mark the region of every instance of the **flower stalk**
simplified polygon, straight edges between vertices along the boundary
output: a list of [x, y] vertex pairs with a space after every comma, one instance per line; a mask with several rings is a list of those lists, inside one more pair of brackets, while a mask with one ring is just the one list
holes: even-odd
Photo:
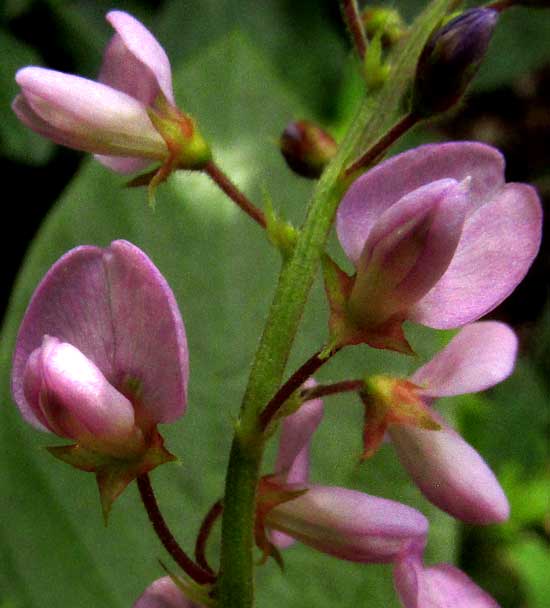
[[[252, 551], [254, 544], [255, 503], [263, 449], [258, 415], [276, 392], [281, 381], [307, 298], [318, 268], [339, 203], [350, 181], [341, 179], [346, 167], [353, 161], [362, 145], [367, 145], [381, 132], [374, 130], [372, 101], [368, 98], [364, 102], [336, 154], [316, 185], [304, 224], [291, 255], [282, 268], [273, 300], [255, 358], [242, 404], [227, 471], [222, 529], [221, 568], [216, 590], [220, 606], [224, 608], [251, 608], [254, 604], [254, 559]], [[436, 23], [445, 12], [448, 2], [443, 0], [432, 4], [417, 23], [417, 30], [410, 38], [410, 46], [405, 47], [395, 69], [409, 74], [412, 67], [410, 59], [422, 46]], [[386, 96], [396, 107], [395, 98], [401, 92], [392, 88], [391, 95], [383, 89], [379, 98], [380, 107], [387, 106]], [[405, 84], [400, 90], [405, 93]]]
[[360, 59], [363, 60], [366, 54], [368, 44], [363, 24], [356, 0], [342, 0], [342, 12], [346, 23], [354, 43], [355, 47]]
[[220, 168], [213, 161], [209, 161], [204, 167], [203, 170], [222, 191], [243, 211], [254, 221], [261, 227], [265, 229], [267, 225], [264, 213], [258, 208], [243, 194]]
[[215, 580], [213, 573], [201, 567], [191, 560], [179, 545], [168, 527], [160, 510], [148, 475], [144, 474], [137, 478], [137, 483], [142, 501], [146, 510], [151, 523], [159, 539], [167, 551], [178, 565], [194, 580], [200, 584], [212, 584]]

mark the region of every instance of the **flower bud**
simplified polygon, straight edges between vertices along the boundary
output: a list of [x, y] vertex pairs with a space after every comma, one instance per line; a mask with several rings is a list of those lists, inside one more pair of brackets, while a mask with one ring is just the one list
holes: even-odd
[[498, 19], [498, 11], [486, 8], [476, 8], [465, 12], [434, 32], [429, 39], [420, 56], [417, 67], [413, 93], [412, 108], [414, 113], [423, 117], [447, 110], [455, 104], [463, 94], [477, 71], [486, 53], [493, 31]]
[[280, 148], [289, 168], [300, 176], [314, 179], [319, 178], [325, 167], [335, 154], [337, 149], [337, 145], [334, 139], [326, 132], [312, 122], [305, 120], [289, 123], [280, 138]]

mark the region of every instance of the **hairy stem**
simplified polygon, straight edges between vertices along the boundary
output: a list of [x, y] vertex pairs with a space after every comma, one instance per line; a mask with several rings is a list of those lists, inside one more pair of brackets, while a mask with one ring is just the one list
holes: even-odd
[[393, 64], [393, 79], [376, 94], [376, 98], [365, 100], [335, 156], [316, 185], [305, 221], [292, 252], [282, 268], [264, 330], [256, 353], [236, 427], [227, 471], [224, 502], [220, 572], [216, 593], [220, 608], [252, 608], [254, 604], [254, 548], [255, 502], [264, 445], [260, 422], [260, 413], [279, 388], [308, 295], [317, 272], [338, 205], [352, 178], [345, 170], [365, 147], [373, 148], [372, 143], [383, 134], [389, 117], [397, 115], [399, 105], [406, 93], [421, 50], [434, 27], [445, 13], [450, 0], [433, 0], [411, 31]]
[[137, 483], [142, 501], [147, 512], [150, 521], [159, 539], [167, 551], [178, 565], [194, 580], [200, 584], [212, 584], [215, 580], [215, 576], [210, 572], [203, 569], [190, 559], [177, 542], [168, 527], [160, 511], [148, 474], [144, 474], [137, 477]]

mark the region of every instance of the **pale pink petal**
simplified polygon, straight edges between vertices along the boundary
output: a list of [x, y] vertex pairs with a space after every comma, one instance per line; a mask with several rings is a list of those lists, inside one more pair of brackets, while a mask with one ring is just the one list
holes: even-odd
[[416, 305], [409, 314], [410, 319], [427, 326], [441, 329], [458, 327], [479, 318], [493, 309], [509, 295], [525, 275], [538, 251], [541, 239], [542, 211], [536, 191], [530, 186], [523, 184], [507, 184], [494, 198], [468, 217], [464, 225], [463, 234], [451, 264], [439, 282]]
[[164, 50], [155, 38], [143, 24], [127, 13], [120, 11], [110, 11], [106, 18], [116, 31], [105, 52], [103, 63], [99, 77], [99, 81], [125, 92], [148, 106], [152, 105], [161, 90], [168, 101], [174, 104], [171, 69], [169, 60]]
[[439, 416], [434, 412], [432, 417], [444, 427], [440, 430], [427, 430], [412, 426], [398, 425], [390, 425], [388, 432], [401, 463], [426, 498], [441, 509], [460, 520], [474, 524], [486, 524], [503, 522], [509, 517], [509, 503], [497, 479], [482, 457]]
[[119, 240], [112, 243], [103, 256], [103, 262], [110, 289], [110, 306], [116, 346], [114, 357], [115, 384], [139, 381], [140, 403], [154, 422], [172, 422], [183, 414], [186, 406], [189, 365], [185, 330], [174, 295], [163, 276], [147, 256], [138, 248], [126, 241]]
[[143, 104], [122, 92], [102, 84], [77, 76], [37, 67], [28, 67], [17, 71], [16, 80], [21, 88], [27, 107], [22, 108], [19, 102], [20, 112], [29, 124], [29, 109], [44, 123], [50, 126], [48, 136], [53, 137], [58, 131], [60, 141], [70, 137], [71, 147], [103, 154], [109, 154], [126, 156], [130, 155], [162, 160], [166, 155], [166, 146], [164, 140], [154, 128]]
[[[367, 563], [384, 563], [393, 561], [397, 556], [413, 547], [424, 547], [428, 526], [426, 518], [418, 511], [400, 503], [343, 488], [316, 486], [306, 486], [309, 490], [299, 497], [279, 505], [267, 513], [266, 524], [272, 529], [281, 531], [318, 550], [346, 560]], [[304, 486], [295, 486], [298, 490]]]
[[151, 160], [131, 157], [123, 157], [95, 154], [94, 158], [103, 165], [119, 174], [129, 174], [144, 170], [147, 167], [151, 164]]
[[[278, 451], [274, 473], [283, 479], [285, 483], [295, 484], [307, 483], [309, 476], [309, 452], [311, 439], [323, 416], [323, 401], [319, 399], [313, 399], [303, 403], [295, 413], [285, 418], [281, 425], [281, 432]], [[285, 548], [296, 542], [293, 538], [283, 533], [272, 530], [269, 535], [271, 540], [278, 548]], [[311, 379], [304, 384], [304, 388], [312, 388], [317, 383]]]
[[133, 608], [200, 608], [200, 605], [186, 598], [183, 593], [170, 577], [166, 576], [155, 581], [149, 586], [133, 605]]
[[[74, 439], [79, 439], [80, 427], [84, 427], [89, 433], [101, 439], [112, 441], [128, 439], [134, 429], [134, 409], [129, 400], [112, 386], [96, 366], [72, 345], [60, 342], [53, 338], [45, 337], [42, 348], [42, 373], [45, 397], [44, 407], [50, 410], [52, 419], [61, 417], [68, 426], [65, 436]], [[70, 426], [73, 420], [77, 423], [75, 434], [71, 434]]]
[[138, 394], [144, 422], [171, 422], [185, 411], [188, 370], [188, 358], [184, 327], [173, 295], [164, 278], [143, 252], [128, 242], [116, 241], [106, 250], [90, 246], [77, 247], [66, 254], [52, 266], [34, 293], [20, 328], [15, 349], [12, 374], [12, 388], [15, 400], [24, 418], [36, 425], [36, 417], [25, 396], [23, 382], [25, 366], [33, 351], [41, 346], [45, 334], [73, 346], [97, 366], [106, 379], [120, 392]]
[[102, 265], [102, 249], [90, 246], [82, 246], [71, 250], [52, 266], [35, 291], [26, 312], [20, 327], [15, 348], [12, 372], [12, 389], [15, 400], [24, 418], [31, 423], [35, 417], [30, 406], [25, 397], [23, 384], [24, 372], [28, 360], [35, 349], [40, 348], [46, 334], [76, 347], [99, 368], [106, 378], [110, 380], [113, 376], [112, 355], [114, 348], [114, 342], [105, 275]]
[[[313, 435], [323, 417], [323, 401], [319, 399], [313, 399], [303, 403], [295, 413], [285, 418], [282, 422], [278, 453], [275, 468], [275, 474], [284, 476], [286, 483], [301, 483], [307, 481], [309, 465], [309, 445]], [[304, 384], [304, 388], [311, 388], [317, 384], [311, 379]]]
[[383, 213], [373, 226], [357, 265], [357, 276], [350, 298], [350, 309], [358, 320], [365, 324], [380, 324], [396, 314], [404, 313], [437, 282], [449, 266], [462, 233], [462, 228], [469, 204], [469, 179], [460, 184], [454, 180], [445, 179], [434, 182], [410, 192]]
[[405, 608], [499, 608], [494, 599], [477, 585], [464, 573], [455, 567], [448, 564], [440, 564], [432, 567], [424, 568], [419, 555], [411, 555], [397, 561], [395, 565], [394, 576], [396, 588]]
[[511, 328], [502, 323], [494, 321], [483, 321], [466, 326], [453, 338], [449, 344], [430, 361], [415, 372], [410, 379], [415, 383], [423, 387], [422, 394], [429, 397], [436, 397], [466, 394], [485, 390], [501, 382], [511, 374], [515, 364], [518, 342], [516, 335]]
[[338, 237], [347, 256], [355, 263], [359, 258], [371, 230], [382, 213], [408, 193], [422, 186], [441, 179], [450, 178], [460, 182], [469, 177], [471, 178], [470, 189], [471, 200], [474, 207], [482, 205], [494, 195], [504, 184], [504, 162], [501, 154], [495, 148], [476, 142], [452, 142], [443, 144], [428, 144], [401, 154], [381, 163], [356, 180], [346, 193], [338, 209], [336, 224]]

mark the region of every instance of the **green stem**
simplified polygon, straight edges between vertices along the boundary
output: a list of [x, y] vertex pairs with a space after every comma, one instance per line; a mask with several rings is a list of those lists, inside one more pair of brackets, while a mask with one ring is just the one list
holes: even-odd
[[447, 8], [448, 0], [434, 0], [411, 33], [394, 67], [396, 85], [382, 89], [376, 99], [377, 115], [370, 100], [365, 101], [340, 146], [337, 154], [318, 182], [308, 209], [307, 216], [292, 253], [283, 266], [269, 313], [252, 368], [242, 405], [230, 456], [226, 480], [222, 526], [221, 568], [216, 590], [220, 608], [252, 608], [254, 604], [254, 546], [255, 500], [264, 446], [259, 417], [262, 410], [279, 388], [294, 339], [341, 197], [351, 182], [351, 175], [345, 175], [345, 170], [364, 147], [371, 147], [373, 141], [383, 133], [389, 116], [396, 116], [400, 102], [409, 84], [421, 48]]

